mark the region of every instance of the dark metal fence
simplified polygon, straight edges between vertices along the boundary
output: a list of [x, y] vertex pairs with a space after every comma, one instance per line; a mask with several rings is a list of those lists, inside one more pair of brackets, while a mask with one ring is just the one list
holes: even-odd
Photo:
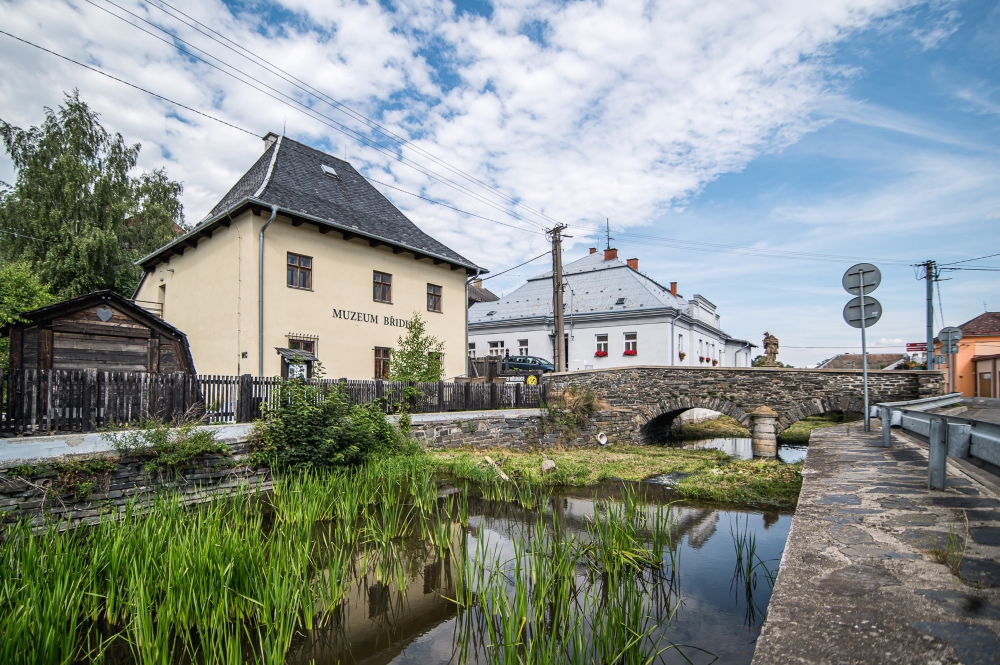
[[[28, 370], [6, 375], [0, 369], [0, 433], [7, 435], [64, 431], [90, 431], [152, 419], [175, 423], [189, 418], [211, 423], [237, 423], [250, 422], [261, 415], [261, 405], [273, 403], [280, 379], [239, 376], [168, 374], [128, 372]], [[309, 381], [327, 395], [335, 386], [344, 391], [352, 404], [377, 404], [386, 414], [406, 410], [413, 413], [520, 408], [537, 408], [546, 402], [544, 384], [467, 382], [461, 383], [441, 382], [409, 384], [377, 380], [357, 381], [323, 379]]]

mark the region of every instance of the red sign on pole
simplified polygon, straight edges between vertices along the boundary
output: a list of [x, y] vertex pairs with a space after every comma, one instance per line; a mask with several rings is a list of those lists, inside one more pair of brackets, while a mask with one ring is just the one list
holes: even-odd
[[906, 343], [906, 350], [909, 354], [909, 352], [927, 352], [927, 346], [926, 342], [918, 342], [916, 343]]

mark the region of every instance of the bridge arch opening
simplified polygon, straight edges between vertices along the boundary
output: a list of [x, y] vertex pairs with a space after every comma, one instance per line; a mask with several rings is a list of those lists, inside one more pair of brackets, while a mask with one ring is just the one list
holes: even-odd
[[694, 407], [684, 407], [666, 412], [654, 417], [640, 428], [640, 436], [643, 442], [648, 443], [662, 443], [668, 441], [672, 429], [677, 418], [683, 413]]
[[721, 400], [712, 398], [704, 399], [696, 399], [686, 398], [682, 402], [673, 400], [644, 409], [645, 422], [639, 429], [639, 440], [648, 444], [664, 443], [669, 441], [674, 428], [680, 424], [679, 420], [682, 414], [695, 409], [712, 413], [711, 417], [728, 416], [745, 426], [749, 426], [749, 416], [739, 407], [731, 403]]
[[852, 396], [845, 396], [836, 398], [816, 399], [798, 403], [790, 408], [780, 409], [775, 426], [775, 432], [779, 435], [796, 423], [814, 416], [838, 416], [837, 422], [847, 422], [856, 420], [863, 417], [864, 408], [862, 399]]

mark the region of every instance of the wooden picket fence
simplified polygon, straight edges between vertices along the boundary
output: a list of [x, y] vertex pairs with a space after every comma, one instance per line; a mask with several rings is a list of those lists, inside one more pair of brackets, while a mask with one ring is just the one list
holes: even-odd
[[[0, 435], [13, 435], [65, 431], [85, 432], [154, 420], [175, 423], [190, 420], [212, 423], [246, 423], [260, 417], [262, 404], [273, 404], [280, 379], [270, 377], [170, 374], [135, 372], [28, 370], [5, 375], [0, 369]], [[546, 402], [545, 384], [506, 383], [438, 382], [408, 384], [378, 380], [358, 381], [324, 379], [311, 381], [323, 395], [334, 389], [344, 390], [352, 404], [377, 404], [386, 414], [404, 410], [414, 413], [521, 408], [538, 408]]]

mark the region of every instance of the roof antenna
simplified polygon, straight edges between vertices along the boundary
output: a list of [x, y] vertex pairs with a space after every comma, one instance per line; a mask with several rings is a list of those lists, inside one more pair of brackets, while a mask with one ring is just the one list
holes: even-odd
[[283, 134], [281, 135], [285, 136], [286, 132], [287, 119], [287, 115], [285, 115], [283, 121]]
[[606, 227], [607, 241], [607, 245], [606, 249], [610, 250], [611, 249], [610, 244], [610, 240], [614, 239], [610, 236], [609, 220], [610, 219], [606, 218]]

